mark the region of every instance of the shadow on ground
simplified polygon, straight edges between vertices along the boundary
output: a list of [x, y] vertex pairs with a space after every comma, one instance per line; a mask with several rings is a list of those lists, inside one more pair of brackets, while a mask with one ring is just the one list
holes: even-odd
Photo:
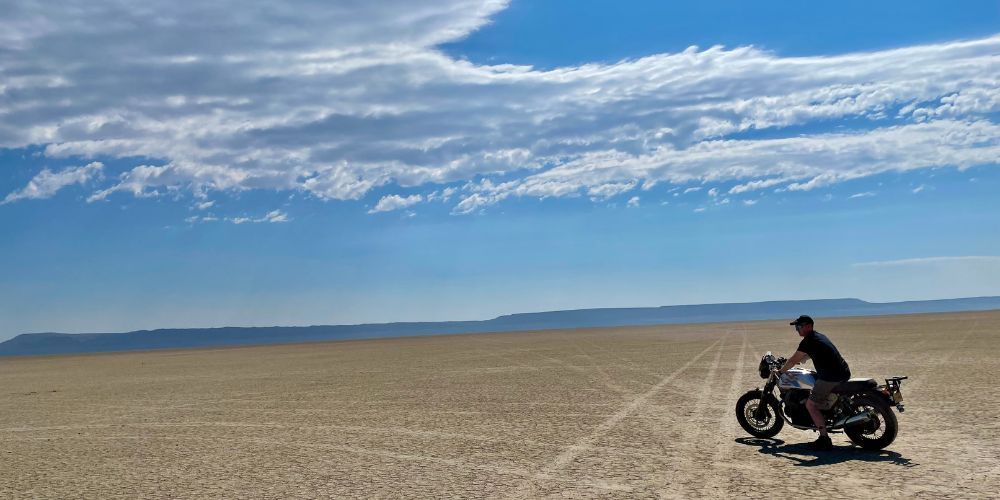
[[745, 437], [734, 440], [738, 443], [749, 446], [758, 446], [760, 453], [780, 457], [795, 462], [795, 465], [809, 467], [835, 464], [851, 461], [884, 462], [905, 467], [915, 467], [919, 465], [904, 457], [896, 452], [884, 450], [876, 451], [865, 450], [855, 446], [836, 446], [830, 451], [819, 451], [810, 449], [808, 443], [787, 444], [779, 439]]

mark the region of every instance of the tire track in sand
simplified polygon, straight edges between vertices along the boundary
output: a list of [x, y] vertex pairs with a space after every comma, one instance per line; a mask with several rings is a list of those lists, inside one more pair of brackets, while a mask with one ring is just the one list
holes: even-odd
[[[572, 346], [581, 354], [577, 356], [585, 358], [591, 363], [589, 366], [600, 375], [601, 380], [604, 382], [605, 386], [620, 394], [624, 397], [628, 397], [634, 395], [635, 391], [619, 384], [603, 367], [604, 363], [585, 350], [576, 339], [569, 339]], [[629, 380], [635, 384], [635, 380]]]
[[742, 334], [742, 346], [733, 371], [731, 383], [728, 394], [722, 400], [719, 406], [725, 406], [716, 432], [715, 453], [712, 458], [710, 465], [712, 469], [707, 478], [700, 494], [701, 497], [731, 497], [728, 491], [733, 467], [732, 460], [734, 443], [739, 427], [732, 410], [744, 389], [743, 385], [745, 361], [749, 345], [745, 328]]
[[658, 393], [682, 373], [695, 364], [705, 355], [718, 347], [725, 337], [719, 339], [700, 352], [679, 368], [661, 379], [658, 383], [645, 392], [635, 397], [604, 421], [599, 424], [588, 434], [581, 437], [574, 443], [568, 446], [538, 473], [522, 482], [508, 494], [506, 498], [527, 498], [536, 496], [534, 492], [536, 480], [557, 481], [556, 473], [564, 468], [594, 446], [598, 440], [629, 416], [648, 404], [649, 399]]
[[[590, 367], [599, 373], [596, 376], [591, 374], [591, 370], [584, 366], [577, 365], [567, 361], [550, 356], [529, 348], [519, 348], [505, 347], [509, 351], [514, 351], [543, 359], [555, 365], [561, 366], [579, 373], [587, 378], [591, 383], [603, 385], [606, 388], [624, 397], [628, 397], [632, 393], [627, 389], [617, 384], [600, 366]], [[584, 352], [579, 347], [574, 344], [578, 351]], [[582, 353], [583, 357], [589, 357], [586, 353]]]
[[[659, 380], [663, 375], [662, 373], [652, 370], [640, 365], [633, 360], [620, 355], [609, 349], [600, 345], [592, 340], [582, 337], [577, 339], [588, 345], [593, 347], [604, 355], [619, 360], [622, 364], [616, 366], [623, 368], [642, 373], [654, 377], [655, 380]], [[643, 385], [648, 385], [650, 382], [642, 382]]]
[[[714, 429], [708, 428], [700, 420], [708, 411], [714, 399], [719, 397], [713, 389], [725, 346], [725, 341], [732, 333], [728, 330], [722, 337], [714, 359], [707, 373], [700, 379], [703, 383], [698, 386], [691, 395], [695, 403], [684, 413], [677, 412], [680, 408], [675, 407], [673, 414], [669, 416], [671, 423], [680, 422], [691, 431], [685, 433], [686, 440], [679, 443], [679, 459], [693, 463], [696, 458], [705, 456], [700, 450], [705, 442], [710, 442]], [[698, 470], [689, 466], [684, 468], [667, 471], [676, 473], [674, 477], [656, 477], [650, 484], [655, 487], [660, 498], [688, 498], [696, 483], [701, 480], [700, 474], [694, 475], [690, 472]]]
[[[396, 461], [435, 464], [463, 470], [475, 471], [496, 476], [512, 476], [520, 478], [527, 478], [533, 476], [533, 471], [524, 468], [475, 462], [465, 460], [372, 448], [365, 448], [312, 441], [301, 442], [262, 438], [244, 438], [239, 440], [240, 444], [253, 444], [292, 449], [306, 449], [392, 459]], [[232, 437], [194, 436], [162, 436], [152, 437], [140, 435], [117, 435], [115, 436], [68, 436], [59, 438], [65, 440], [92, 441], [116, 441], [131, 440], [148, 442], [161, 441], [197, 442], [217, 447], [233, 445]], [[607, 481], [582, 481], [553, 477], [552, 481], [607, 491], [628, 492], [632, 490], [631, 486]], [[48, 438], [30, 438], [25, 440], [48, 440]]]

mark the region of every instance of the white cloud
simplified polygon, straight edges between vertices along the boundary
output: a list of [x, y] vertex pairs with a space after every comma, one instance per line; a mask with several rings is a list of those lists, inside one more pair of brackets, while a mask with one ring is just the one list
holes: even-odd
[[748, 200], [743, 200], [743, 204], [747, 206], [752, 206], [758, 203], [758, 200], [750, 199], [746, 199]]
[[214, 206], [215, 202], [213, 201], [207, 201], [205, 202], [201, 202], [196, 204], [195, 207], [199, 210], [205, 210]]
[[[0, 101], [0, 148], [44, 144], [48, 156], [147, 158], [108, 185], [100, 185], [89, 199], [102, 200], [116, 193], [153, 197], [170, 189], [197, 193], [259, 189], [300, 191], [322, 199], [358, 200], [377, 187], [393, 185], [439, 191], [423, 201], [444, 201], [456, 194], [454, 213], [469, 213], [512, 196], [545, 197], [586, 195], [601, 199], [619, 187], [664, 184], [738, 182], [729, 194], [781, 185], [790, 191], [807, 190], [883, 172], [945, 166], [996, 165], [1000, 135], [993, 120], [1000, 107], [996, 63], [1000, 36], [843, 55], [791, 58], [749, 47], [696, 49], [618, 62], [541, 70], [519, 65], [482, 65], [449, 57], [435, 46], [467, 36], [508, 5], [503, 0], [382, 1], [378, 2], [182, 3], [153, 0], [139, 7], [111, 0], [68, 0], [55, 10], [38, 1], [24, 0], [0, 20], [0, 80], [6, 100]], [[856, 118], [881, 120], [853, 131], [800, 136], [784, 127]], [[503, 187], [457, 194], [454, 185], [502, 173]], [[746, 139], [740, 132], [771, 129], [773, 139]]]
[[922, 184], [921, 185], [913, 189], [912, 192], [913, 194], [917, 194], [925, 190], [926, 188], [926, 186]]
[[369, 214], [390, 211], [408, 207], [423, 201], [423, 196], [416, 194], [405, 197], [393, 194], [382, 197], [377, 203], [375, 207], [368, 211]]
[[862, 192], [853, 194], [848, 197], [850, 199], [872, 197], [876, 196], [876, 192], [867, 191], [869, 192]]
[[44, 169], [32, 178], [24, 188], [8, 194], [0, 203], [5, 204], [24, 199], [41, 199], [50, 198], [63, 188], [75, 184], [85, 184], [100, 177], [104, 166], [101, 162], [92, 162], [84, 166], [72, 167], [56, 172]]
[[707, 193], [710, 197], [714, 197], [718, 196], [719, 192], [720, 191], [716, 188], [714, 187], [710, 189], [709, 190]]
[[[1000, 126], [986, 121], [972, 122], [939, 121], [890, 127], [864, 132], [819, 134], [812, 136], [776, 139], [731, 141], [708, 141], [684, 150], [664, 147], [640, 156], [623, 153], [590, 154], [539, 173], [530, 174], [519, 180], [507, 182], [492, 191], [497, 201], [506, 196], [561, 196], [572, 195], [589, 186], [646, 177], [679, 183], [691, 180], [690, 170], [702, 172], [707, 180], [720, 180], [758, 170], [767, 175], [774, 175], [774, 165], [781, 165], [792, 177], [812, 177], [809, 181], [789, 184], [788, 190], [805, 191], [886, 171], [902, 171], [942, 164], [964, 166], [989, 163], [1000, 155]], [[701, 188], [691, 187], [684, 192], [694, 192]]]
[[634, 207], [638, 207], [640, 204], [640, 197], [638, 196], [634, 196], [629, 199], [627, 203], [627, 207], [634, 208]]
[[912, 266], [922, 266], [948, 264], [966, 264], [986, 266], [993, 266], [1000, 265], [1000, 256], [937, 256], [933, 257], [911, 258], [894, 260], [857, 263], [852, 265], [856, 267], [889, 267]]
[[699, 191], [703, 188], [699, 187], [691, 187], [683, 190], [683, 194], [687, 194]]

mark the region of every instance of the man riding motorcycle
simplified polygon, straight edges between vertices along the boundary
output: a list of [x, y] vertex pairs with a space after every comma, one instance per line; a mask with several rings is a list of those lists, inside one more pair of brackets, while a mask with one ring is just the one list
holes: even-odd
[[811, 317], [803, 315], [790, 323], [802, 338], [797, 350], [777, 372], [779, 376], [791, 368], [807, 359], [812, 359], [817, 373], [816, 382], [806, 403], [808, 412], [820, 434], [819, 438], [809, 445], [815, 450], [828, 450], [832, 448], [832, 442], [828, 435], [822, 410], [828, 410], [836, 398], [830, 393], [834, 388], [851, 377], [849, 366], [831, 341], [823, 334], [814, 330], [814, 322]]

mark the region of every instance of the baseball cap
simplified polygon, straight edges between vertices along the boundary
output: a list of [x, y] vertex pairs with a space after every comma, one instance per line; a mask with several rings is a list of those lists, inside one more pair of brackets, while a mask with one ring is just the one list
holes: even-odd
[[788, 324], [793, 325], [814, 324], [813, 320], [810, 316], [806, 315], [801, 315], [795, 320]]

